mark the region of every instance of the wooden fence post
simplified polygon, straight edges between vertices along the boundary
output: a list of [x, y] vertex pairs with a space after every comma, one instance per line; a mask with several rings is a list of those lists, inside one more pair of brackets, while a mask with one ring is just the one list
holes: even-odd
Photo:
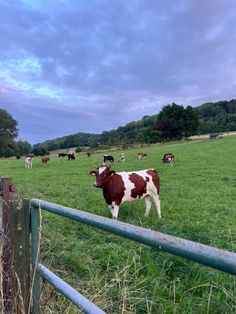
[[0, 181], [0, 185], [1, 197], [0, 201], [1, 205], [0, 206], [2, 218], [1, 219], [2, 224], [1, 229], [1, 239], [2, 237], [1, 246], [1, 269], [2, 267], [1, 274], [1, 278], [2, 304], [2, 313], [13, 313], [13, 299], [14, 301], [13, 292], [13, 251], [12, 230], [11, 221], [13, 220], [11, 216], [13, 214], [10, 210], [10, 202], [13, 198], [12, 192], [15, 191], [11, 181], [11, 178], [7, 177], [2, 177]]
[[24, 200], [23, 207], [19, 207], [18, 202], [12, 193], [16, 191], [12, 183], [11, 178], [1, 177], [0, 180], [0, 229], [1, 233], [0, 244], [1, 263], [0, 270], [0, 294], [1, 299], [0, 304], [1, 313], [7, 314], [11, 313], [15, 313], [19, 314], [24, 313], [29, 313], [30, 290], [30, 282], [31, 278], [30, 267], [30, 258], [31, 254], [30, 249], [30, 240], [29, 225], [30, 221], [29, 206], [29, 200]]
[[12, 203], [12, 210], [14, 213], [13, 229], [14, 249], [13, 267], [14, 271], [14, 283], [15, 305], [18, 313], [29, 313], [30, 306], [31, 276], [31, 262], [30, 239], [30, 220], [29, 203], [29, 199], [23, 199], [23, 206], [17, 207], [17, 203]]

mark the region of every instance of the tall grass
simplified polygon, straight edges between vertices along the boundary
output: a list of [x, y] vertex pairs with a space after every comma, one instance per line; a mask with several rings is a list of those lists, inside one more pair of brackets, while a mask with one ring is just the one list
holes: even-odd
[[[116, 236], [49, 213], [43, 212], [43, 222], [41, 256], [43, 263], [108, 313], [236, 313], [236, 288], [235, 277], [169, 254], [149, 248]], [[117, 171], [141, 170], [151, 167], [158, 170], [161, 180], [161, 190], [160, 195], [163, 219], [158, 219], [154, 204], [149, 217], [144, 217], [145, 207], [144, 201], [121, 205], [119, 220], [231, 251], [236, 251], [236, 159], [235, 155], [236, 136], [218, 140], [183, 142], [147, 147], [148, 159], [139, 161], [136, 154], [141, 149], [130, 149], [124, 150], [127, 157], [127, 162], [118, 162], [113, 168]], [[12, 176], [20, 194], [25, 197], [35, 197], [107, 217], [111, 217], [102, 195], [102, 191], [91, 186], [94, 179], [88, 172], [102, 163], [102, 154], [98, 153], [89, 158], [84, 155], [78, 155], [75, 162], [53, 156], [47, 166], [43, 166], [37, 157], [33, 162], [33, 170], [24, 169], [23, 160], [0, 160], [0, 176]], [[44, 284], [43, 295], [43, 313], [80, 313], [77, 309], [47, 284]], [[162, 164], [162, 155], [167, 152], [172, 152], [176, 158], [175, 167], [168, 167]], [[113, 153], [117, 160], [121, 152], [117, 151]]]

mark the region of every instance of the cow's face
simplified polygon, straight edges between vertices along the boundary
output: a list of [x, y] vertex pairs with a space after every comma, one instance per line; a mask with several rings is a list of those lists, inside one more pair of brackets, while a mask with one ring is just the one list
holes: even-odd
[[174, 155], [170, 154], [166, 154], [163, 158], [163, 162], [168, 163], [172, 163], [174, 160]]
[[93, 184], [96, 187], [100, 188], [104, 188], [106, 186], [109, 179], [111, 175], [115, 173], [115, 171], [111, 171], [108, 167], [104, 166], [99, 166], [96, 171], [91, 171], [90, 174], [97, 177]]

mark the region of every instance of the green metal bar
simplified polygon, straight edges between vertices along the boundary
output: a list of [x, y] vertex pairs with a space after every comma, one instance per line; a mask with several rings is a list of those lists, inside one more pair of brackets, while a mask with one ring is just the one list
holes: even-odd
[[127, 238], [147, 245], [191, 260], [231, 274], [236, 275], [236, 253], [233, 253], [191, 241], [143, 228], [113, 220], [78, 210], [52, 203], [37, 199], [32, 199], [31, 204], [33, 207], [40, 208], [77, 221]]
[[32, 256], [32, 270], [33, 274], [32, 285], [33, 286], [32, 291], [32, 313], [35, 314], [39, 314], [40, 312], [40, 297], [41, 293], [40, 282], [40, 276], [37, 270], [38, 259], [40, 248], [40, 211], [39, 207], [35, 208], [36, 207], [31, 207], [31, 234]]
[[105, 312], [100, 309], [94, 304], [74, 289], [60, 278], [57, 276], [43, 265], [39, 263], [37, 269], [40, 275], [53, 286], [65, 296], [74, 304], [79, 307], [87, 314], [105, 314]]

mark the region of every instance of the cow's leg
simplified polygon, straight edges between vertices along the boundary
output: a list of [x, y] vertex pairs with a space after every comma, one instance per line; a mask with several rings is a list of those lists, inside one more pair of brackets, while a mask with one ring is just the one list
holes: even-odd
[[113, 212], [113, 205], [108, 205], [109, 208], [111, 212], [112, 215]]
[[153, 198], [153, 200], [157, 210], [158, 217], [161, 218], [161, 213], [160, 200], [158, 195], [154, 195]]
[[148, 196], [145, 196], [145, 201], [146, 207], [145, 216], [148, 216], [150, 212], [151, 206], [151, 200], [150, 195], [146, 195]]

